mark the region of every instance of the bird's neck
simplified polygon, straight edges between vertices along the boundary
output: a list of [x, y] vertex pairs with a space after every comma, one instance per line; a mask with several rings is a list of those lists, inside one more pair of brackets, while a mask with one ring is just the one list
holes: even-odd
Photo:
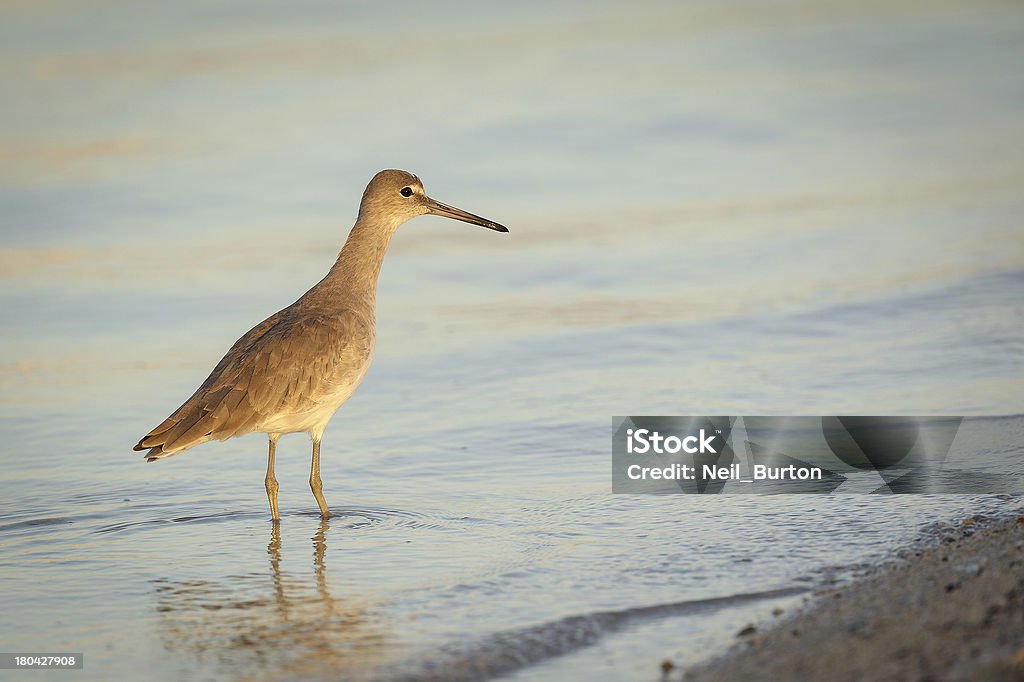
[[399, 225], [385, 224], [373, 219], [366, 219], [361, 214], [352, 229], [335, 263], [322, 283], [338, 303], [367, 309], [371, 314], [375, 308], [377, 281], [390, 240]]

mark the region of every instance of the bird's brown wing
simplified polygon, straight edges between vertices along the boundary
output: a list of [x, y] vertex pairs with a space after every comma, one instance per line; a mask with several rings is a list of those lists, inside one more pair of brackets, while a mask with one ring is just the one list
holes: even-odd
[[357, 377], [373, 352], [372, 321], [347, 310], [335, 315], [303, 314], [285, 309], [257, 325], [236, 342], [195, 393], [169, 417], [139, 441], [134, 450], [150, 450], [145, 456], [150, 461], [177, 453], [212, 439], [222, 440], [257, 430], [262, 422], [273, 415], [305, 413], [318, 408]]

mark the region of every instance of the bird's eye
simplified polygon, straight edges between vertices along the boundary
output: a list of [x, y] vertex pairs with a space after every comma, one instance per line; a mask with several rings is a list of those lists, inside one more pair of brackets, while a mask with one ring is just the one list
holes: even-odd
[[407, 197], [411, 196], [413, 193], [413, 189], [408, 186], [401, 188], [400, 192], [402, 196]]

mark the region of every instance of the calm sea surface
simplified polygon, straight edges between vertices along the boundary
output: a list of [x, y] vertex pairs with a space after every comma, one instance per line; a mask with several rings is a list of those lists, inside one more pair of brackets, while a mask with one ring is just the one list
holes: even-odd
[[[10, 2], [0, 13], [0, 507], [0, 651], [84, 652], [79, 679], [236, 680], [655, 679], [665, 657], [687, 665], [722, 651], [741, 627], [859, 565], [885, 560], [934, 520], [1005, 511], [1020, 502], [987, 496], [613, 496], [609, 489], [612, 414], [965, 414], [1021, 434], [1024, 393], [1024, 6], [1010, 2], [733, 2], [536, 2], [474, 6], [402, 2], [352, 9], [345, 3]], [[185, 399], [240, 333], [303, 293], [334, 262], [369, 176], [385, 166], [412, 169], [435, 197], [509, 225], [509, 236], [435, 218], [418, 218], [398, 231], [380, 279], [377, 356], [364, 384], [325, 433], [322, 473], [335, 518], [323, 523], [308, 487], [309, 443], [303, 435], [285, 437], [277, 449], [282, 522], [272, 527], [263, 490], [266, 438], [255, 434], [148, 465], [130, 447]], [[1021, 465], [1020, 447], [993, 455]]]

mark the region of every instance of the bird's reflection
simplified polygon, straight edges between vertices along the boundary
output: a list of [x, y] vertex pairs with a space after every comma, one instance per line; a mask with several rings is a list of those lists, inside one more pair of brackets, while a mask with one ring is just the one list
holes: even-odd
[[165, 646], [175, 654], [192, 653], [206, 664], [222, 665], [232, 676], [276, 678], [291, 675], [314, 679], [355, 677], [357, 671], [364, 674], [382, 662], [389, 641], [378, 620], [367, 618], [369, 604], [354, 598], [339, 598], [331, 595], [327, 565], [327, 542], [330, 524], [323, 519], [312, 539], [313, 579], [300, 577], [284, 569], [289, 557], [283, 550], [280, 524], [274, 524], [267, 548], [270, 573], [230, 576], [222, 580], [157, 581], [155, 593]]

